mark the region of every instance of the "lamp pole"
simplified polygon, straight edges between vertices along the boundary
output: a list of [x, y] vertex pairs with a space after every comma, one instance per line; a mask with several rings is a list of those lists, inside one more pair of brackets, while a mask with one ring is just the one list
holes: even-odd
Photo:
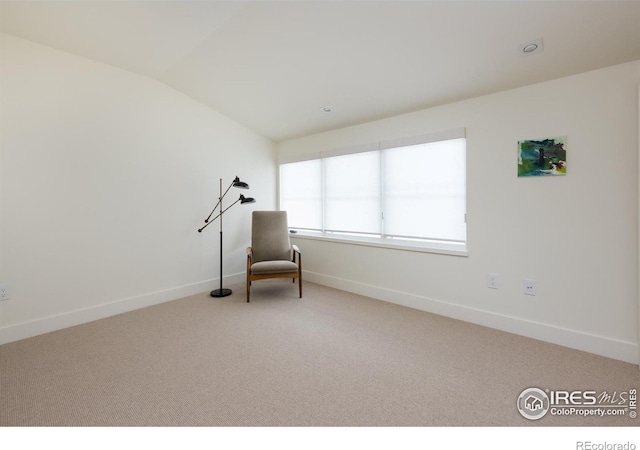
[[221, 211], [219, 218], [219, 223], [220, 255], [220, 288], [215, 290], [211, 291], [210, 296], [216, 298], [221, 297], [225, 297], [231, 295], [232, 291], [231, 289], [223, 289], [223, 233], [222, 200], [223, 196], [222, 191], [222, 179], [220, 179], [220, 192], [219, 203]]

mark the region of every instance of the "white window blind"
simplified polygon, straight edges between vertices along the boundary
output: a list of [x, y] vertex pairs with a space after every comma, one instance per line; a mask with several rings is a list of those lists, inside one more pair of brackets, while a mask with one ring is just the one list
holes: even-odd
[[328, 158], [324, 158], [325, 208], [325, 230], [337, 232], [368, 233], [381, 234], [380, 215], [380, 161], [378, 152], [367, 152]]
[[323, 229], [322, 180], [322, 159], [304, 161], [280, 165], [280, 209], [287, 211], [289, 225], [296, 228], [318, 230]]
[[466, 208], [466, 142], [463, 129], [449, 131], [378, 143], [367, 148], [382, 148], [374, 151], [363, 151], [363, 146], [354, 149], [351, 154], [346, 150], [324, 152], [316, 159], [292, 162], [282, 162], [280, 166], [280, 209], [288, 211], [289, 227], [333, 233], [357, 234], [387, 240], [392, 239], [466, 242], [465, 212]]
[[383, 206], [385, 235], [399, 237], [413, 237], [431, 239], [462, 241], [466, 239], [465, 212], [465, 148], [464, 139], [457, 139], [389, 149], [382, 151], [384, 174]]

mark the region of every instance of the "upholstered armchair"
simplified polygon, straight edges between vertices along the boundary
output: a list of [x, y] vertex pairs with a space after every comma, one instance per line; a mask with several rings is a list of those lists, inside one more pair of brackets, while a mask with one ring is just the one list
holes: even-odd
[[252, 216], [252, 223], [251, 246], [247, 248], [247, 278], [246, 282], [247, 296], [247, 302], [250, 302], [251, 282], [271, 278], [291, 278], [294, 284], [298, 278], [299, 295], [302, 299], [302, 281], [301, 254], [299, 248], [290, 242], [286, 211], [253, 211]]

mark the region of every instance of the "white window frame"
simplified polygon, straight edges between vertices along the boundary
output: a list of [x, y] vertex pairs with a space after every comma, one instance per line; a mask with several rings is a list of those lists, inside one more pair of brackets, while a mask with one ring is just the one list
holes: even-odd
[[[292, 237], [304, 239], [335, 242], [375, 247], [458, 256], [468, 256], [467, 238], [463, 241], [452, 241], [433, 239], [390, 237], [384, 234], [384, 227], [381, 235], [371, 236], [361, 233], [350, 233], [293, 228]], [[280, 157], [278, 162], [279, 172], [281, 165], [298, 162], [328, 158], [338, 156], [375, 151], [379, 152], [382, 165], [382, 150], [461, 138], [466, 139], [466, 131], [463, 127], [456, 129], [398, 139], [382, 141], [375, 143], [358, 146], [319, 152], [314, 154]], [[278, 173], [278, 207], [280, 210], [280, 173]], [[322, 206], [324, 210], [325, 200], [325, 190], [323, 185], [322, 190]], [[323, 210], [322, 219], [322, 230], [326, 230]], [[381, 211], [384, 211], [383, 204], [384, 200], [381, 194], [380, 200]], [[466, 149], [465, 151], [465, 181], [466, 179]], [[321, 174], [323, 184], [324, 182], [324, 173]], [[465, 204], [466, 202], [466, 185], [465, 187]]]

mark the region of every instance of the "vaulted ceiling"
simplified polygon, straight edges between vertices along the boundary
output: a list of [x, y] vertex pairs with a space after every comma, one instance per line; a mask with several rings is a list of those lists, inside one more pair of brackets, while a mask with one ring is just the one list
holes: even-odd
[[[180, 1], [5, 1], [0, 2], [0, 30], [5, 33], [154, 78], [207, 105], [276, 142], [321, 131], [338, 128], [640, 59], [640, 2], [636, 1]], [[519, 46], [542, 37], [543, 51], [525, 55]]]

